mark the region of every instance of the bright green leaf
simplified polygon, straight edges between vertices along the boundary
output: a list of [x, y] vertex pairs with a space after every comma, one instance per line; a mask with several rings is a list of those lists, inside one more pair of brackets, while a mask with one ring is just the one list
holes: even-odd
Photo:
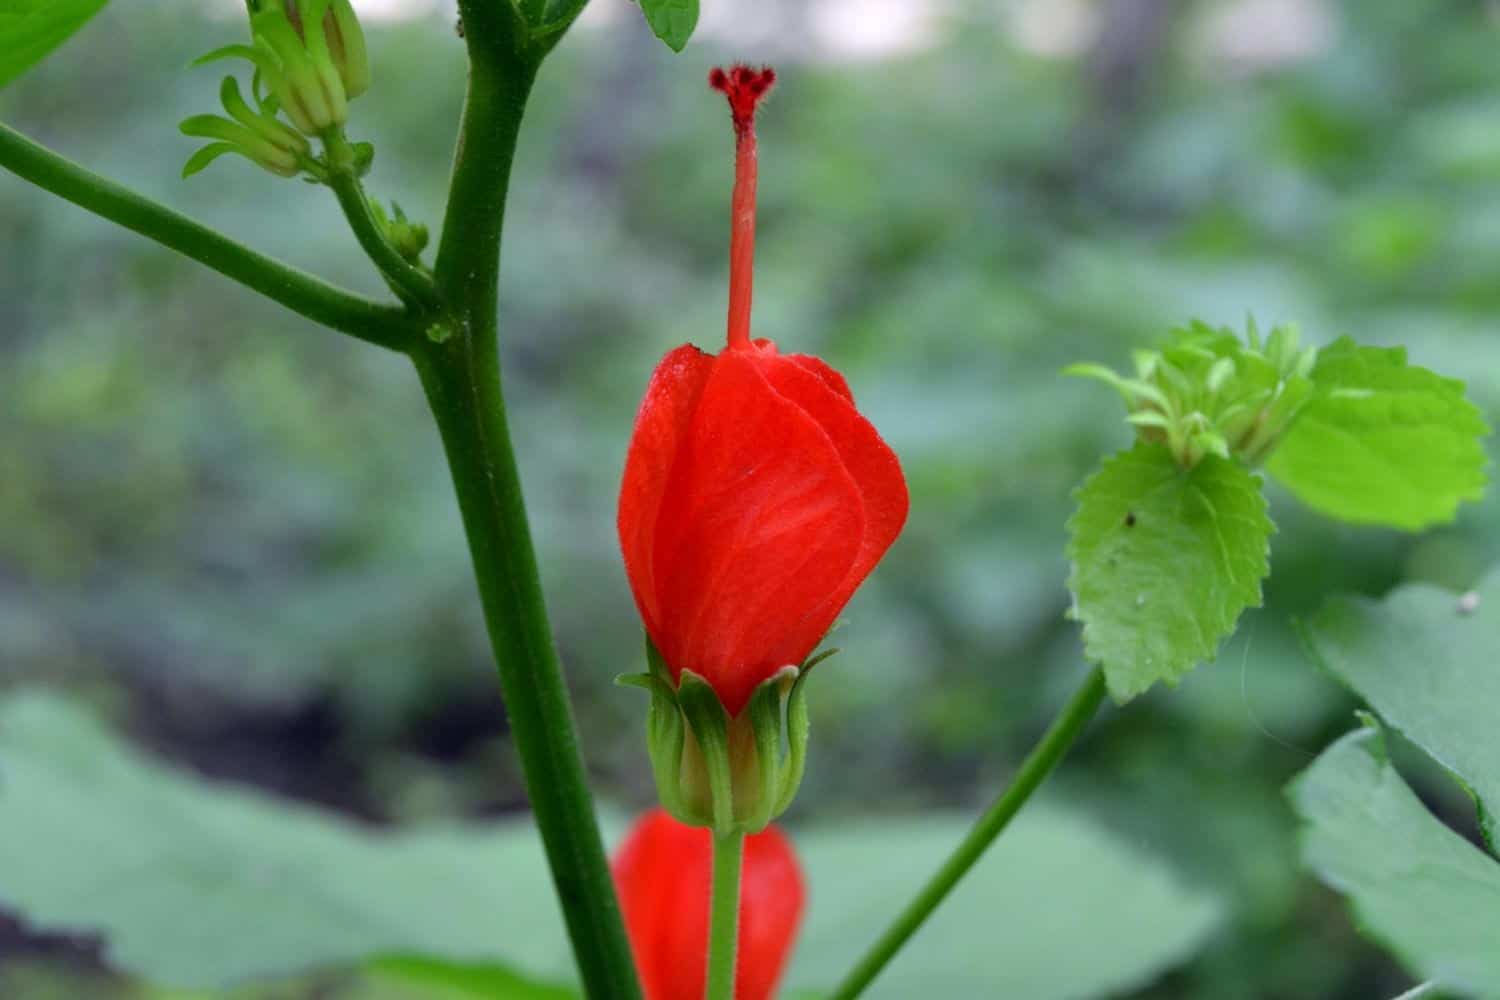
[[104, 7], [107, 0], [6, 0], [0, 7], [0, 87], [4, 86], [44, 58], [77, 31]]
[[0, 907], [22, 912], [37, 929], [101, 933], [111, 965], [162, 986], [209, 987], [361, 962], [379, 955], [418, 954], [457, 961], [508, 961], [525, 976], [566, 981], [571, 969], [560, 915], [539, 843], [528, 824], [388, 833], [226, 785], [209, 785], [149, 760], [65, 703], [39, 694], [0, 703]]
[[1179, 467], [1164, 446], [1142, 443], [1112, 457], [1078, 490], [1078, 509], [1068, 523], [1074, 617], [1082, 623], [1086, 657], [1104, 668], [1112, 695], [1122, 703], [1162, 680], [1173, 683], [1195, 666], [1213, 657], [1221, 640], [1231, 633], [1242, 611], [1261, 602], [1261, 582], [1268, 572], [1268, 539], [1273, 530], [1257, 478], [1237, 462], [1210, 455], [1189, 471]]
[[[1056, 1000], [1127, 993], [1189, 957], [1215, 927], [1223, 913], [1216, 897], [1183, 885], [1161, 861], [1128, 845], [1079, 815], [1042, 802], [1028, 807], [863, 996], [874, 1000], [995, 997]], [[969, 826], [969, 816], [928, 816], [898, 822], [843, 824], [797, 834], [798, 849], [809, 877], [810, 910], [787, 979], [790, 993], [828, 991], [932, 874]]]
[[1358, 922], [1367, 933], [1385, 943], [1414, 974], [1470, 996], [1500, 998], [1500, 863], [1445, 827], [1428, 812], [1385, 758], [1378, 732], [1367, 730], [1347, 735], [1332, 746], [1290, 787], [1293, 804], [1305, 824], [1302, 837], [1304, 861], [1328, 884], [1349, 897]]
[[1493, 571], [1471, 594], [1462, 596], [1427, 584], [1404, 586], [1380, 601], [1344, 596], [1331, 601], [1303, 630], [1309, 646], [1319, 661], [1369, 703], [1383, 719], [1443, 765], [1476, 797], [1487, 836], [1496, 843], [1495, 809], [1500, 809], [1500, 670], [1496, 670], [1496, 650], [1500, 648], [1500, 572]]
[[647, 21], [655, 35], [676, 52], [682, 52], [695, 30], [699, 15], [699, 0], [639, 0]]
[[1316, 391], [1270, 458], [1267, 469], [1306, 504], [1339, 520], [1416, 530], [1452, 519], [1460, 502], [1481, 497], [1486, 480], [1482, 438], [1489, 430], [1479, 410], [1463, 396], [1463, 383], [1407, 363], [1405, 349], [1361, 347], [1345, 337], [1320, 352], [1311, 376]]

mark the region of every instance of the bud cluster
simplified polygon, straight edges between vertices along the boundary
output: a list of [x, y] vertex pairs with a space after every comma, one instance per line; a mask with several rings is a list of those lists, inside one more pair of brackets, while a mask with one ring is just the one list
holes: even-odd
[[1289, 325], [1277, 326], [1264, 341], [1252, 319], [1244, 342], [1230, 330], [1198, 322], [1174, 332], [1161, 349], [1134, 351], [1135, 376], [1129, 378], [1098, 364], [1071, 365], [1064, 374], [1098, 379], [1112, 385], [1125, 400], [1129, 421], [1141, 439], [1166, 444], [1181, 467], [1193, 468], [1209, 453], [1224, 458], [1235, 456], [1254, 466], [1265, 460], [1314, 390], [1309, 376], [1318, 355], [1315, 347], [1300, 348], [1297, 328]]
[[227, 58], [244, 58], [256, 67], [248, 104], [233, 78], [226, 78], [220, 92], [227, 117], [200, 115], [189, 118], [180, 126], [185, 134], [218, 140], [193, 155], [183, 173], [194, 174], [225, 153], [234, 152], [281, 176], [309, 175], [314, 180], [326, 180], [327, 164], [312, 157], [306, 137], [327, 137], [348, 121], [348, 102], [368, 90], [370, 73], [364, 34], [349, 0], [259, 0], [251, 5], [250, 22], [252, 45], [228, 45], [197, 60], [195, 66]]

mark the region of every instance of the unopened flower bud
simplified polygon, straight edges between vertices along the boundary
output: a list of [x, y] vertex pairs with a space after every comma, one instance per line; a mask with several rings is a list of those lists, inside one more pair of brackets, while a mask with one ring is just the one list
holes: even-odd
[[416, 262], [429, 242], [429, 233], [426, 225], [408, 220], [398, 202], [392, 202], [393, 214], [388, 215], [378, 201], [371, 200], [370, 206], [377, 221], [389, 242], [403, 258], [411, 262]]

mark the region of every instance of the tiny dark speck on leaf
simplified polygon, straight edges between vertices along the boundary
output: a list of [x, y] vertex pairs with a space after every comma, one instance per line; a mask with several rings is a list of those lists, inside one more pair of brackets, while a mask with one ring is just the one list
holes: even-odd
[[1135, 526], [1137, 518], [1134, 512], [1127, 512], [1124, 523], [1126, 527], [1131, 527]]
[[455, 20], [455, 29], [456, 35], [461, 39], [466, 38], [464, 23], [461, 17]]

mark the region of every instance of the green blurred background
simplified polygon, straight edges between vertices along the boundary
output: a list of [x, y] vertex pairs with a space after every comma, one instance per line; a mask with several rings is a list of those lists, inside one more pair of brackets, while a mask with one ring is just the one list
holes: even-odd
[[[1076, 628], [1065, 621], [1064, 524], [1073, 488], [1100, 457], [1129, 440], [1116, 399], [1057, 375], [1072, 360], [1125, 363], [1129, 349], [1194, 316], [1220, 323], [1298, 321], [1307, 337], [1409, 345], [1417, 362], [1463, 378], [1493, 420], [1500, 399], [1500, 6], [1481, 0], [1044, 0], [917, 6], [871, 0], [708, 0], [705, 31], [681, 57], [654, 41], [627, 0], [592, 0], [595, 10], [543, 71], [522, 141], [503, 263], [503, 354], [521, 463], [554, 619], [599, 795], [628, 809], [651, 801], [638, 696], [609, 683], [637, 662], [638, 627], [613, 538], [614, 495], [638, 394], [658, 357], [687, 339], [712, 349], [723, 335], [731, 140], [721, 102], [702, 85], [707, 67], [732, 56], [775, 61], [783, 82], [764, 116], [756, 330], [789, 348], [818, 353], [846, 372], [865, 410], [903, 458], [914, 498], [907, 532], [849, 608], [839, 656], [814, 686], [814, 760], [790, 822], [979, 805], [1006, 778], [1083, 670]], [[448, 477], [414, 377], [400, 358], [317, 329], [188, 262], [0, 174], [0, 686], [47, 685], [96, 708], [141, 744], [197, 771], [380, 822], [517, 813], [525, 807]], [[1370, 998], [1396, 995], [1410, 980], [1353, 930], [1340, 901], [1299, 872], [1283, 783], [1351, 722], [1352, 700], [1304, 659], [1288, 624], [1336, 591], [1380, 593], [1405, 578], [1468, 586], [1500, 551], [1500, 509], [1488, 502], [1422, 538], [1331, 525], [1278, 494], [1267, 608], [1248, 616], [1218, 662], [1105, 718], [1067, 762], [1056, 783], [1102, 822], [1231, 902], [1232, 914], [1197, 957], [1133, 995], [1144, 998]], [[381, 290], [326, 193], [229, 160], [184, 183], [176, 173], [195, 145], [174, 132], [178, 119], [213, 107], [218, 74], [183, 67], [242, 29], [187, 0], [117, 2], [62, 51], [0, 96], [0, 118], [76, 159], [293, 262], [374, 294]], [[379, 150], [369, 188], [437, 228], [464, 74], [450, 12], [372, 26], [376, 82], [350, 129]], [[97, 943], [38, 933], [0, 912], [0, 961], [40, 970], [28, 983], [98, 968]], [[1440, 781], [1423, 791], [1459, 825], [1468, 811]]]

